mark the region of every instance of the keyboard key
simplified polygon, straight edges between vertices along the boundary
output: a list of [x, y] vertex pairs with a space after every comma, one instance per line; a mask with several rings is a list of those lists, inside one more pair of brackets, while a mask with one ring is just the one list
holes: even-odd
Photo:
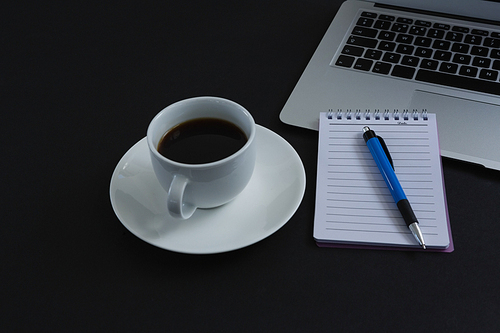
[[391, 75], [394, 76], [403, 78], [412, 79], [416, 70], [415, 69], [415, 68], [397, 65], [395, 65], [392, 71]]
[[398, 63], [401, 57], [401, 55], [394, 53], [392, 53], [386, 52], [383, 57], [383, 61], [393, 63]]
[[414, 46], [402, 44], [399, 44], [396, 50], [397, 53], [405, 54], [409, 55], [413, 53], [414, 49]]
[[432, 39], [428, 38], [421, 37], [417, 37], [415, 40], [414, 45], [424, 47], [430, 47], [432, 43]]
[[364, 58], [375, 60], [379, 60], [380, 59], [382, 55], [382, 51], [375, 50], [371, 49], [367, 49], [365, 53]]
[[407, 44], [411, 44], [413, 41], [414, 37], [410, 35], [403, 34], [399, 34], [396, 39], [396, 42], [401, 43]]
[[430, 58], [432, 56], [433, 50], [429, 48], [418, 47], [415, 52], [414, 55], [420, 57], [426, 58]]
[[492, 68], [498, 70], [500, 70], [500, 60], [495, 60], [493, 63]]
[[347, 41], [347, 44], [365, 47], [371, 48], [375, 48], [378, 42], [377, 40], [363, 37], [357, 36], [351, 35]]
[[468, 55], [460, 54], [455, 54], [452, 61], [455, 63], [468, 65], [470, 62], [472, 57]]
[[483, 41], [483, 46], [488, 47], [496, 48], [500, 48], [500, 39], [492, 38], [485, 38], [484, 43]]
[[360, 15], [361, 17], [376, 18], [377, 16], [377, 14], [372, 12], [364, 12]]
[[335, 64], [338, 66], [344, 67], [348, 67], [350, 68], [354, 62], [355, 58], [353, 57], [344, 55], [340, 55], [337, 60]]
[[489, 32], [485, 30], [473, 29], [471, 32], [471, 34], [476, 35], [484, 36], [488, 36], [489, 34]]
[[376, 62], [372, 70], [372, 72], [380, 74], [385, 74], [383, 75], [389, 74], [390, 71], [392, 67], [392, 65], [387, 63], [380, 62]]
[[471, 34], [467, 35], [466, 36], [464, 40], [465, 43], [470, 44], [477, 45], [481, 45], [482, 39], [482, 37], [475, 35], [469, 35]]
[[415, 25], [420, 26], [427, 27], [431, 27], [431, 22], [419, 20], [418, 19], [415, 23]]
[[394, 50], [396, 46], [396, 43], [390, 42], [381, 41], [378, 46], [377, 49], [384, 51], [388, 51], [390, 52]]
[[436, 51], [434, 54], [433, 59], [438, 60], [445, 61], [449, 61], [451, 58], [452, 53], [450, 52], [440, 51]]
[[483, 79], [489, 80], [496, 81], [498, 77], [498, 71], [487, 69], [482, 69], [480, 72], [479, 77]]
[[445, 30], [449, 30], [450, 29], [450, 25], [438, 23], [435, 23], [433, 27], [439, 29]]
[[427, 32], [427, 37], [439, 39], [442, 39], [444, 37], [445, 33], [445, 31], [438, 29], [429, 29], [428, 34]]
[[378, 20], [377, 20], [374, 25], [373, 27], [377, 29], [384, 30], [389, 30], [392, 23], [388, 21]]
[[468, 66], [462, 66], [460, 69], [459, 74], [464, 76], [475, 77], [477, 76], [478, 70], [477, 68]]
[[379, 39], [387, 41], [393, 41], [396, 35], [394, 32], [384, 31], [380, 31], [379, 35], [378, 36]]
[[456, 43], [454, 43], [452, 47], [452, 51], [454, 52], [461, 53], [468, 53], [470, 48], [470, 46], [466, 44]]
[[407, 24], [398, 23], [394, 23], [391, 29], [391, 31], [399, 33], [406, 33], [408, 31], [409, 27], [409, 25]]
[[420, 69], [417, 73], [415, 79], [419, 81], [445, 85], [468, 90], [498, 95], [500, 95], [500, 83], [491, 81], [454, 75], [445, 73]]
[[496, 38], [500, 38], [500, 32], [492, 32], [491, 35], [491, 37]]
[[464, 35], [462, 33], [452, 32], [451, 31], [447, 33], [445, 39], [449, 41], [456, 42], [461, 42], [463, 38]]
[[439, 62], [434, 60], [426, 59], [421, 62], [420, 67], [423, 68], [432, 70], [436, 70], [438, 67]]
[[420, 36], [425, 36], [426, 32], [427, 32], [427, 28], [423, 27], [412, 26], [409, 31], [410, 34]]
[[451, 44], [449, 41], [439, 40], [434, 41], [434, 42], [432, 47], [436, 49], [443, 50], [448, 50], [450, 48]]
[[414, 67], [418, 66], [418, 64], [420, 60], [418, 57], [408, 56], [404, 56], [401, 62], [402, 66], [403, 65]]
[[353, 67], [355, 69], [366, 71], [369, 71], [373, 63], [373, 61], [371, 60], [360, 58], [359, 57]]
[[405, 18], [401, 17], [397, 19], [397, 22], [402, 23], [408, 24], [412, 24], [413, 23], [413, 19]]
[[345, 45], [341, 53], [347, 55], [358, 56], [358, 57], [362, 55], [364, 51], [364, 48], [354, 46], [350, 45]]
[[442, 72], [453, 74], [455, 74], [456, 73], [458, 69], [458, 64], [448, 63], [442, 62], [444, 63], [441, 63], [439, 70]]
[[391, 22], [395, 20], [395, 17], [393, 16], [385, 15], [381, 15], [380, 14], [379, 19], [388, 21], [392, 21]]
[[454, 31], [462, 33], [469, 33], [470, 29], [466, 27], [455, 26], [451, 29]]
[[491, 60], [487, 58], [479, 57], [475, 57], [473, 61], [473, 65], [479, 67], [485, 68], [489, 68], [491, 63]]
[[473, 46], [471, 50], [471, 54], [474, 55], [484, 56], [488, 56], [489, 52], [489, 49], [484, 47]]
[[371, 38], [375, 38], [378, 32], [378, 30], [364, 27], [360, 26], [355, 26], [352, 32], [353, 36], [354, 35], [362, 36]]
[[356, 25], [361, 26], [367, 27], [371, 27], [373, 25], [374, 19], [361, 17], [358, 20]]
[[491, 56], [491, 58], [500, 59], [500, 50], [493, 50], [495, 49], [491, 50], [490, 58]]

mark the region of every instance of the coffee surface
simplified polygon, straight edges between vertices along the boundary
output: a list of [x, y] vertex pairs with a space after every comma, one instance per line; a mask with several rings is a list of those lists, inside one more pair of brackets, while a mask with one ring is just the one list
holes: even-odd
[[213, 118], [199, 118], [187, 121], [175, 126], [165, 133], [158, 145], [157, 149], [160, 154], [169, 159], [177, 162], [189, 164], [201, 164], [208, 163], [223, 159], [233, 154], [243, 147], [248, 140], [244, 132], [237, 126], [229, 121]]

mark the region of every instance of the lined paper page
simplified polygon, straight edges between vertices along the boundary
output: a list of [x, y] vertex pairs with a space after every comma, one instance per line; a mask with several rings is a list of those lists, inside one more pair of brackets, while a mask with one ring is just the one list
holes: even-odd
[[427, 247], [439, 249], [447, 248], [450, 243], [437, 130], [435, 114], [428, 114], [428, 120], [424, 120], [421, 116], [416, 120], [410, 117], [406, 120], [383, 119], [347, 118], [337, 119], [335, 115], [330, 120], [324, 112], [320, 117], [320, 129], [314, 237], [318, 242], [348, 244], [420, 247], [406, 225], [371, 155], [362, 135], [363, 126], [368, 126], [384, 139], [392, 157], [396, 174], [418, 219]]

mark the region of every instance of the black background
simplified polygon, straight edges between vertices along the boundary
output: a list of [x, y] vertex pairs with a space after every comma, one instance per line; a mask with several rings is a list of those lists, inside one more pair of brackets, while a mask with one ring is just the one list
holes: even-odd
[[[444, 172], [455, 250], [450, 254], [317, 248], [312, 238], [318, 133], [280, 123], [278, 115], [342, 1], [321, 0], [223, 1], [66, 1], [14, 2], [0, 5], [0, 73], [2, 202], [0, 232], [0, 317], [0, 329], [5, 332], [44, 331], [236, 332], [240, 331], [293, 332], [403, 332], [496, 332], [500, 330], [499, 250], [498, 235], [500, 180], [498, 172], [444, 158]], [[117, 162], [132, 145], [145, 136], [148, 123], [163, 107], [181, 99], [204, 95], [222, 96], [244, 105], [253, 115], [256, 122], [280, 134], [297, 150], [306, 168], [307, 186], [303, 202], [292, 219], [274, 235], [250, 247], [218, 255], [187, 255], [166, 251], [147, 244], [128, 232], [114, 215], [109, 198], [109, 182]]]

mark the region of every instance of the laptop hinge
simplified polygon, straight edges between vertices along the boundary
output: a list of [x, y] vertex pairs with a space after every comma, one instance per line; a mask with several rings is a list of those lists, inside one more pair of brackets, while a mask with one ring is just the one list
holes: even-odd
[[411, 8], [407, 7], [383, 4], [379, 3], [375, 3], [374, 6], [376, 7], [396, 10], [409, 12], [435, 16], [448, 18], [468, 21], [471, 22], [487, 24], [493, 25], [500, 26], [500, 21], [493, 20], [481, 19], [466, 16], [437, 12]]

